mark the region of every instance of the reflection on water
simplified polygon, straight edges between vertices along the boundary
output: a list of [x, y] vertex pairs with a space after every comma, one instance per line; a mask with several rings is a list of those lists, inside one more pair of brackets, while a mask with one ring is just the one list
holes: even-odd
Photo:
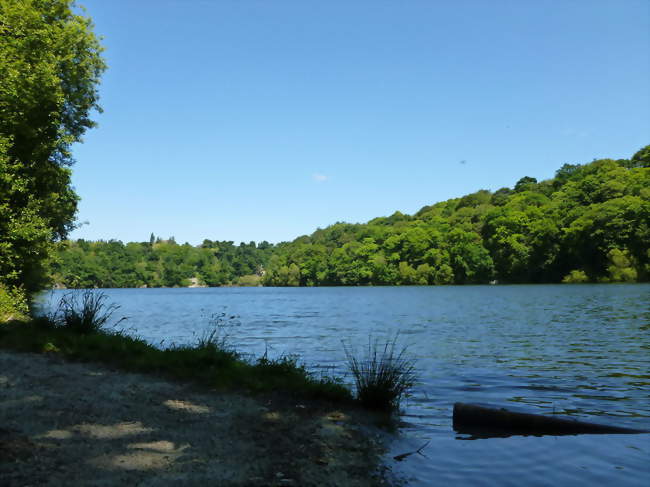
[[[604, 435], [595, 440], [590, 436], [493, 438], [470, 442], [457, 441], [450, 422], [453, 402], [472, 402], [520, 408], [533, 413], [570, 415], [579, 419], [641, 429], [650, 429], [650, 285], [550, 285], [546, 286], [494, 286], [354, 288], [254, 288], [107, 290], [112, 300], [122, 305], [121, 312], [130, 318], [124, 325], [153, 344], [189, 343], [197, 339], [213, 314], [224, 312], [232, 320], [231, 338], [241, 351], [256, 355], [296, 354], [319, 373], [323, 370], [340, 375], [346, 373], [341, 341], [362, 347], [368, 344], [368, 336], [389, 337], [398, 331], [417, 361], [420, 383], [405, 403], [404, 425], [397, 434], [389, 435], [390, 450], [385, 458], [394, 471], [416, 485], [558, 485], [587, 484], [646, 485], [650, 479], [650, 435]], [[411, 455], [398, 463], [392, 457], [417, 449], [431, 439], [421, 455]]]

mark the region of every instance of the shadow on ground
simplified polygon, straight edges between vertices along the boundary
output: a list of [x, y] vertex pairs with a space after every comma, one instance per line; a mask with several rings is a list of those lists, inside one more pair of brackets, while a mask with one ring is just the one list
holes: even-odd
[[4, 485], [200, 485], [204, 484], [229, 486], [250, 485], [348, 485], [352, 486], [381, 485], [384, 481], [377, 468], [381, 448], [376, 440], [358, 431], [356, 418], [322, 403], [301, 403], [282, 396], [257, 398], [230, 393], [205, 392], [188, 385], [169, 382], [155, 377], [115, 372], [95, 365], [62, 362], [55, 356], [0, 352], [0, 475]]

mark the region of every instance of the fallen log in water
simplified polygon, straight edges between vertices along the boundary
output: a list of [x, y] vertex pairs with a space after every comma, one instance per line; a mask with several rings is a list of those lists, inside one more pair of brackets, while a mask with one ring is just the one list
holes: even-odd
[[511, 411], [501, 408], [492, 408], [463, 403], [455, 403], [453, 413], [453, 428], [459, 433], [470, 434], [476, 437], [488, 437], [518, 435], [565, 435], [588, 434], [627, 434], [650, 433], [650, 431], [610, 426], [536, 414], [520, 413]]

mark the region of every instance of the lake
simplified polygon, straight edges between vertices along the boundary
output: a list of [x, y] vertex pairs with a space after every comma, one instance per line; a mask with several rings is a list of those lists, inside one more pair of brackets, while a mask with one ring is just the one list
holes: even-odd
[[[121, 326], [157, 345], [192, 343], [208, 328], [211, 316], [224, 313], [222, 320], [236, 349], [254, 356], [296, 354], [314, 373], [345, 375], [345, 355], [341, 342], [362, 352], [370, 337], [381, 338], [398, 336], [416, 362], [419, 382], [405, 403], [400, 430], [384, 435], [389, 449], [385, 463], [409, 485], [589, 485], [646, 486], [650, 480], [650, 435], [513, 436], [506, 438], [473, 439], [452, 431], [452, 403], [459, 401], [499, 406], [536, 413], [561, 414], [588, 421], [650, 430], [650, 285], [547, 285], [404, 287], [145, 289], [104, 289], [110, 300], [122, 306], [116, 315], [129, 317]], [[417, 449], [428, 442], [421, 455], [412, 455], [400, 463], [393, 460], [393, 456]], [[55, 301], [64, 291], [53, 291], [48, 298]]]

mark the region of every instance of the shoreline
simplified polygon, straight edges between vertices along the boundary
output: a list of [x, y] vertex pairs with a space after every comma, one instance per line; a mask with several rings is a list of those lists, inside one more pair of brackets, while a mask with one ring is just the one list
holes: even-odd
[[192, 384], [149, 375], [118, 371], [100, 364], [71, 362], [54, 353], [37, 354], [0, 350], [0, 476], [10, 485], [119, 485], [201, 485], [207, 483], [226, 486], [327, 485], [371, 486], [388, 484], [380, 459], [382, 447], [371, 426], [359, 411], [334, 405], [325, 401], [305, 400], [277, 394], [250, 395], [232, 392], [214, 391]]

